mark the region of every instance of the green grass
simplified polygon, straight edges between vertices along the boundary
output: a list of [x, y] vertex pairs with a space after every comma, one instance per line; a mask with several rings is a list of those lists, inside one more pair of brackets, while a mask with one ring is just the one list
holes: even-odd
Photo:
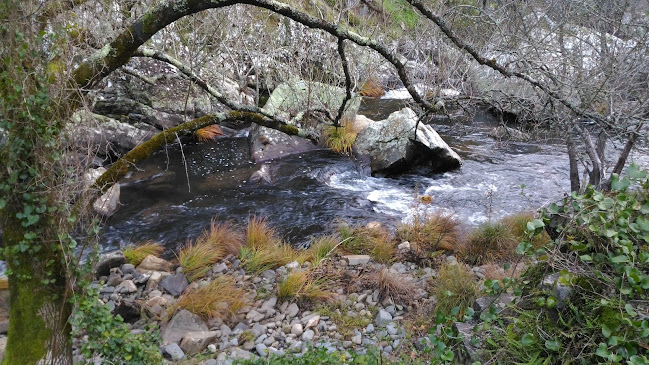
[[451, 214], [443, 212], [436, 212], [430, 215], [425, 215], [414, 219], [409, 223], [401, 225], [397, 230], [397, 239], [401, 241], [406, 241], [410, 242], [412, 248], [420, 258], [429, 258], [434, 255], [437, 251], [444, 250], [450, 250], [454, 251], [458, 248], [459, 234], [459, 221]]
[[307, 254], [307, 260], [311, 262], [315, 266], [319, 265], [322, 262], [330, 255], [332, 254], [339, 241], [338, 237], [334, 235], [327, 235], [319, 237], [313, 239], [309, 247], [306, 252]]
[[478, 287], [473, 275], [464, 264], [459, 263], [454, 265], [444, 264], [440, 269], [433, 288], [432, 293], [437, 297], [436, 310], [445, 315], [449, 315], [454, 307], [458, 306], [461, 314], [468, 307], [472, 306], [478, 294]]
[[207, 285], [192, 291], [183, 295], [174, 306], [170, 309], [171, 313], [178, 309], [185, 309], [193, 313], [206, 319], [213, 318], [219, 318], [223, 320], [233, 318], [236, 313], [245, 306], [250, 304], [247, 299], [246, 291], [237, 287], [235, 281], [231, 278], [224, 276], [220, 276]]
[[333, 297], [333, 293], [328, 290], [329, 282], [325, 279], [315, 279], [311, 277], [307, 271], [296, 271], [287, 275], [278, 285], [278, 299], [282, 301], [286, 300], [315, 301], [325, 301], [330, 299]]
[[184, 273], [189, 281], [192, 282], [201, 278], [210, 270], [211, 266], [225, 256], [222, 251], [202, 242], [197, 243], [189, 243], [179, 252], [178, 259]]
[[504, 262], [510, 260], [516, 256], [516, 249], [519, 243], [520, 243], [507, 226], [500, 222], [493, 223], [489, 222], [482, 225], [472, 232], [471, 232], [465, 245], [462, 250], [462, 255], [465, 261], [473, 265], [480, 265], [492, 263]]
[[337, 153], [342, 154], [351, 155], [353, 150], [353, 145], [357, 135], [357, 131], [355, 131], [351, 123], [347, 123], [343, 121], [342, 125], [339, 127], [330, 126], [325, 129], [323, 135], [325, 139], [325, 146]]
[[[352, 337], [354, 330], [361, 330], [371, 323], [373, 317], [362, 317], [353, 311], [351, 307], [343, 302], [338, 301], [333, 303], [327, 304], [315, 310], [322, 316], [329, 316], [337, 327], [337, 331], [346, 338]], [[354, 314], [349, 313], [351, 310]]]
[[395, 247], [394, 242], [390, 239], [389, 234], [384, 228], [370, 228], [358, 226], [353, 227], [345, 223], [338, 225], [338, 233], [342, 241], [341, 248], [342, 251], [349, 254], [364, 254], [368, 255], [374, 260], [380, 263], [388, 263], [395, 259]]
[[124, 249], [123, 253], [128, 263], [137, 266], [149, 255], [159, 256], [164, 252], [164, 248], [161, 244], [151, 241], [146, 241], [129, 246]]

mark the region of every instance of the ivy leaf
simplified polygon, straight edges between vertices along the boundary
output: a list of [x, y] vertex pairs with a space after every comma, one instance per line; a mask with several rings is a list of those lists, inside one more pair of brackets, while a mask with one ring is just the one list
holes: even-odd
[[622, 191], [627, 189], [630, 185], [630, 181], [628, 175], [621, 179], [620, 180], [619, 175], [615, 174], [614, 173], [611, 179], [611, 189], [614, 191]]
[[624, 255], [619, 255], [614, 257], [613, 257], [609, 260], [613, 263], [624, 263], [629, 262], [629, 260], [628, 256]]
[[604, 324], [601, 325], [602, 329], [602, 334], [605, 338], [609, 338], [611, 335], [613, 331], [612, 330], [608, 325]]
[[637, 314], [632, 305], [628, 303], [625, 305], [625, 309], [628, 315], [632, 317], [635, 317]]
[[640, 170], [639, 166], [637, 164], [633, 163], [628, 167], [627, 172], [627, 174], [629, 178], [636, 179], [644, 179], [647, 175], [645, 171]]

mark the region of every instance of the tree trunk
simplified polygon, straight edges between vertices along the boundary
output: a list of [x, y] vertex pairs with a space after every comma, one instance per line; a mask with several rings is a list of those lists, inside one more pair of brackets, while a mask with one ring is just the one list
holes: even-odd
[[[72, 354], [69, 340], [70, 326], [68, 322], [72, 307], [66, 296], [65, 274], [61, 251], [44, 248], [36, 254], [39, 260], [19, 252], [6, 255], [7, 268], [13, 273], [9, 276], [10, 304], [10, 317], [7, 346], [2, 364], [29, 364], [68, 365], [72, 364]], [[5, 209], [2, 216], [3, 228], [3, 244], [8, 248], [16, 247], [23, 239], [25, 230], [15, 216], [15, 210]], [[46, 268], [37, 266], [37, 262], [48, 262], [52, 264]], [[50, 276], [44, 275], [46, 271], [56, 273]], [[46, 278], [55, 281], [43, 284]]]

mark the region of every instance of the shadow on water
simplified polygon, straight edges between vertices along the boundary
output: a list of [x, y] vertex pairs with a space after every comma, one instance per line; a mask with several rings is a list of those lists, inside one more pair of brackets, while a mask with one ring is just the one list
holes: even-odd
[[[215, 143], [183, 145], [183, 152], [188, 165], [185, 170], [182, 153], [175, 145], [158, 152], [138, 166], [137, 170], [122, 182], [121, 208], [107, 221], [102, 234], [103, 250], [112, 250], [137, 241], [154, 239], [174, 248], [199, 235], [214, 217], [244, 225], [248, 217], [253, 215], [266, 217], [286, 240], [296, 245], [308, 242], [309, 236], [332, 232], [335, 220], [341, 219], [360, 224], [375, 220], [393, 227], [422, 208], [416, 201], [417, 194], [427, 194], [433, 197], [433, 203], [425, 208], [431, 210], [443, 209], [453, 211], [463, 221], [473, 225], [517, 211], [534, 209], [556, 198], [569, 189], [567, 159], [562, 145], [526, 143], [501, 143], [488, 137], [487, 132], [495, 122], [480, 113], [461, 135], [446, 135], [442, 137], [463, 156], [464, 165], [458, 170], [441, 174], [432, 173], [424, 169], [394, 178], [368, 177], [352, 159], [323, 150], [319, 150], [269, 163], [271, 184], [250, 184], [250, 176], [262, 166], [250, 162], [248, 144], [245, 138], [222, 139]], [[372, 116], [376, 118], [402, 106], [395, 103], [389, 105]]]

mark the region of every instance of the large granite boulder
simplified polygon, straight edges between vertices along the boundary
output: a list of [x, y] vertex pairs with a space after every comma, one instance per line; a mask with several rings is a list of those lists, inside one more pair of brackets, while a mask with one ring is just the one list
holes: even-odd
[[358, 135], [354, 144], [354, 152], [362, 158], [369, 158], [372, 174], [391, 174], [405, 171], [416, 165], [428, 164], [436, 171], [445, 171], [461, 167], [462, 160], [442, 139], [432, 127], [423, 123], [419, 124], [415, 133], [415, 128], [418, 120], [417, 115], [408, 107], [391, 114], [387, 119], [368, 124]]
[[[336, 112], [345, 98], [345, 89], [321, 83], [304, 81], [296, 79], [279, 85], [274, 90], [262, 110], [290, 121], [295, 116], [307, 109], [313, 110], [322, 109]], [[250, 132], [251, 156], [256, 163], [281, 158], [293, 154], [306, 152], [317, 148], [312, 142], [297, 136], [290, 136], [276, 130], [260, 126], [253, 125]], [[316, 138], [321, 134], [321, 124], [307, 119], [298, 122], [297, 126]], [[351, 117], [356, 114], [360, 105], [361, 97], [354, 97], [346, 104], [345, 115]]]

